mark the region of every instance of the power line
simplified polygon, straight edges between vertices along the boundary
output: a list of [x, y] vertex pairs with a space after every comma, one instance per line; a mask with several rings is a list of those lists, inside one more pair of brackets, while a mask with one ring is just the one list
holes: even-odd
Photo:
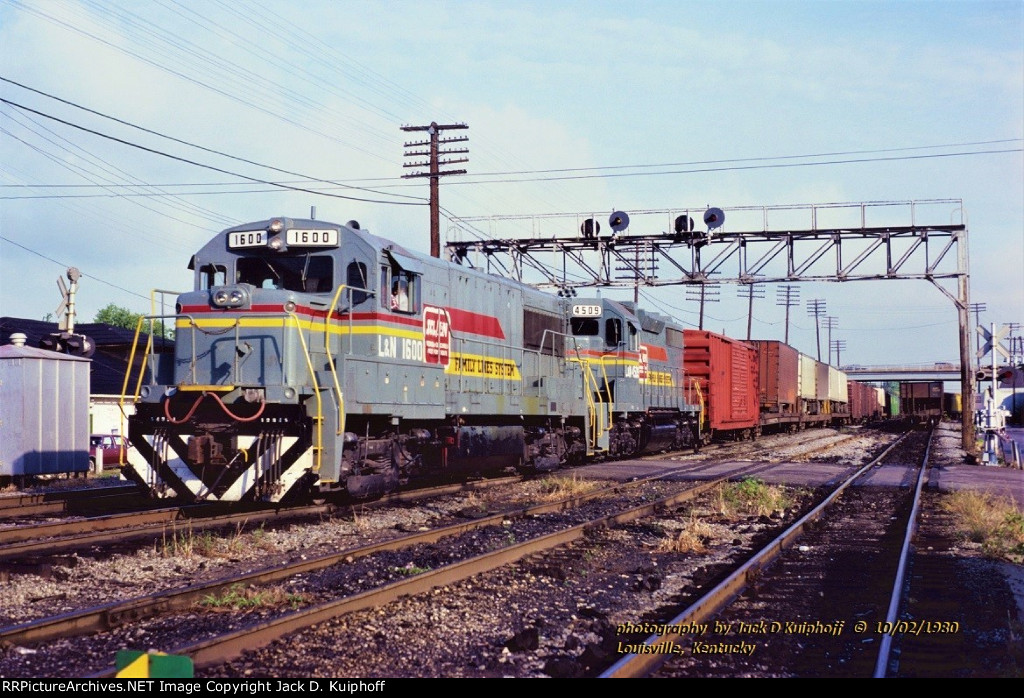
[[1024, 151], [1022, 148], [1011, 149], [982, 150], [952, 153], [942, 153], [923, 155], [913, 155], [896, 157], [858, 158], [801, 163], [780, 163], [712, 168], [702, 168], [656, 172], [607, 173], [600, 174], [529, 178], [490, 180], [464, 180], [453, 181], [451, 185], [520, 183], [542, 181], [555, 181], [668, 175], [768, 169], [859, 163], [903, 161], [954, 157], [974, 155], [1017, 153]]
[[[37, 251], [27, 247], [4, 236], [0, 235], [0, 240], [3, 240], [37, 256], [66, 268], [73, 265], [64, 263]], [[84, 276], [109, 286], [145, 300], [151, 300], [148, 296], [143, 295], [95, 276], [83, 273]]]
[[885, 153], [892, 152], [986, 145], [1014, 142], [1021, 142], [1024, 138], [1003, 139], [931, 145], [843, 151], [790, 155], [763, 156], [726, 159], [688, 161], [654, 164], [636, 164], [533, 170], [478, 173], [478, 176], [491, 176], [525, 174], [536, 174], [595, 171], [621, 169], [633, 169], [731, 163], [822, 157], [831, 157], [843, 155]]
[[[0, 75], [0, 81], [6, 82], [86, 112], [170, 141], [223, 157], [289, 175], [301, 177], [305, 180], [318, 182], [378, 194], [383, 193], [371, 189], [349, 185], [336, 181], [317, 178], [254, 161], [193, 143], [171, 136], [156, 131], [98, 111], [28, 86]], [[396, 194], [394, 196], [422, 201], [421, 197]]]
[[[828, 153], [751, 157], [720, 160], [693, 161], [676, 163], [619, 165], [532, 170], [488, 172], [476, 173], [478, 177], [520, 174], [536, 174], [664, 167], [703, 164], [717, 164], [735, 162], [761, 162], [771, 160], [796, 159], [858, 153], [880, 153], [948, 147], [959, 147], [1022, 141], [1020, 139], [1002, 139], [964, 143], [855, 151], [842, 151]], [[982, 150], [957, 153], [940, 153], [922, 156], [907, 156], [903, 158], [873, 158], [805, 163], [784, 163], [765, 165], [760, 168], [805, 166], [857, 162], [866, 162], [982, 154], [1020, 152], [1024, 149]], [[216, 187], [236, 186], [240, 182], [180, 182], [154, 185], [164, 187], [178, 187], [193, 186]], [[340, 187], [348, 187], [378, 193], [371, 189], [347, 184], [343, 181], [322, 179], [296, 174], [306, 181], [315, 181]], [[723, 171], [749, 168], [713, 168], [678, 172], [640, 173], [629, 173], [609, 175], [614, 176], [673, 174], [694, 172]], [[400, 183], [397, 178], [365, 178], [351, 181], [370, 182], [393, 182], [387, 188], [414, 186]], [[178, 141], [210, 152], [271, 169], [277, 169], [183, 141]], [[76, 184], [50, 184], [38, 186], [49, 188], [88, 188], [102, 185]], [[546, 178], [507, 180], [514, 182], [551, 181]], [[0, 184], [0, 188], [26, 187], [34, 185], [8, 185]], [[468, 183], [501, 183], [505, 181], [482, 180]], [[295, 184], [295, 180], [282, 180], [280, 184]], [[178, 140], [158, 133], [162, 137]], [[291, 175], [287, 170], [277, 170]], [[459, 180], [464, 184], [468, 180]]]
[[202, 168], [237, 177], [253, 182], [292, 191], [348, 200], [394, 205], [413, 206], [423, 206], [426, 202], [401, 202], [370, 199], [334, 194], [301, 187], [297, 187], [252, 177], [195, 161], [141, 145], [79, 125], [6, 99], [0, 98], [1, 102], [85, 132], [147, 152]]

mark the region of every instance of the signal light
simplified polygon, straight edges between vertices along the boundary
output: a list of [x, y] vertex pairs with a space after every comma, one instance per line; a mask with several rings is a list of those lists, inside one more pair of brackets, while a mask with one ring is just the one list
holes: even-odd
[[[975, 381], [993, 381], [993, 372], [991, 367], [981, 367], [975, 374]], [[1013, 370], [1010, 368], [1001, 368], [996, 371], [996, 381], [1005, 381], [1010, 380], [1013, 376]]]

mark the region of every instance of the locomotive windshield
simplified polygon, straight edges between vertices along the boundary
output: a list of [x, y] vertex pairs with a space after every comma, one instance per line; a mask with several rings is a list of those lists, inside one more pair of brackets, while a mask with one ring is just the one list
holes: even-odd
[[333, 259], [329, 256], [313, 256], [308, 254], [296, 257], [276, 257], [264, 256], [244, 257], [237, 260], [236, 282], [250, 284], [258, 288], [271, 289], [281, 289], [309, 293], [327, 293], [333, 291]]

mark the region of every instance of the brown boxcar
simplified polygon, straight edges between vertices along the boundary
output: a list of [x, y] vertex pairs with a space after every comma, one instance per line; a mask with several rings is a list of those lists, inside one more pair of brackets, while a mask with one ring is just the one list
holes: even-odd
[[943, 383], [939, 381], [932, 381], [928, 382], [900, 382], [900, 414], [913, 421], [936, 421], [941, 417], [943, 406]]
[[695, 380], [702, 396], [704, 411], [702, 432], [709, 438], [716, 436], [729, 436], [743, 438], [756, 435], [760, 430], [757, 383], [758, 365], [756, 350], [749, 344], [704, 330], [684, 330], [684, 369], [687, 381]]
[[800, 422], [799, 368], [800, 354], [796, 349], [780, 341], [774, 340], [756, 340], [751, 342], [758, 351], [758, 394], [763, 426], [795, 424]]
[[853, 422], [863, 422], [880, 418], [883, 403], [880, 402], [879, 389], [856, 381], [849, 381], [848, 386], [850, 410], [850, 417]]

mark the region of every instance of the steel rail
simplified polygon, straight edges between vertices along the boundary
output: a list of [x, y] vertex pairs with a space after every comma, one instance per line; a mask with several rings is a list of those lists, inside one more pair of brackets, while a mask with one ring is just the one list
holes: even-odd
[[[34, 553], [50, 553], [97, 544], [133, 540], [185, 529], [202, 530], [236, 524], [296, 516], [304, 516], [332, 513], [335, 509], [334, 505], [312, 505], [298, 508], [259, 510], [209, 517], [190, 518], [181, 514], [183, 508], [162, 509], [151, 512], [112, 515], [78, 522], [47, 524], [39, 526], [0, 530], [0, 562]], [[67, 536], [62, 538], [37, 539], [41, 536]], [[132, 518], [137, 527], [129, 528]]]
[[[874, 459], [857, 470], [842, 483], [822, 502], [787, 529], [720, 583], [665, 625], [680, 627], [687, 623], [702, 622], [719, 611], [745, 588], [750, 580], [775, 559], [801, 535], [808, 524], [814, 521], [858, 478], [870, 469], [879, 464], [886, 455], [907, 438], [911, 432], [907, 432], [893, 443]], [[671, 655], [667, 653], [635, 654], [625, 655], [602, 674], [600, 678], [633, 678], [647, 676], [669, 659]], [[660, 643], [667, 643], [674, 646], [682, 637], [678, 634], [667, 633], [663, 635], [651, 635], [642, 643], [648, 647]]]
[[133, 485], [127, 486], [117, 485], [115, 486], [70, 490], [59, 492], [46, 492], [34, 494], [24, 494], [0, 497], [0, 518], [65, 512], [70, 504], [84, 500], [97, 498], [138, 494], [138, 488]]
[[201, 642], [172, 649], [169, 654], [191, 656], [196, 667], [218, 664], [238, 656], [244, 651], [264, 646], [282, 637], [324, 621], [359, 610], [376, 607], [405, 596], [423, 593], [437, 587], [450, 585], [509, 564], [535, 553], [563, 546], [581, 538], [589, 531], [626, 523], [687, 500], [718, 484], [721, 479], [702, 483], [696, 487], [660, 500], [607, 516], [459, 562], [347, 598], [328, 602]]
[[[56, 639], [109, 630], [128, 622], [187, 607], [196, 600], [237, 584], [265, 585], [296, 575], [316, 571], [348, 560], [419, 544], [427, 544], [472, 530], [498, 524], [508, 518], [534, 516], [567, 510], [618, 491], [635, 488], [669, 474], [687, 469], [680, 467], [628, 483], [620, 483], [591, 492], [557, 501], [497, 513], [468, 522], [454, 524], [429, 531], [419, 532], [387, 541], [349, 549], [281, 567], [266, 568], [241, 575], [229, 576], [205, 583], [62, 614], [0, 629], [0, 643], [27, 645]], [[431, 489], [431, 497], [457, 490], [455, 486]], [[707, 485], [748, 472], [750, 468], [740, 468]], [[412, 499], [407, 495], [401, 501]]]
[[[927, 468], [932, 440], [936, 429], [931, 428], [915, 487], [913, 503], [904, 537], [886, 619], [888, 628], [896, 628], [895, 623], [904, 594], [903, 590], [912, 546], [912, 541], [917, 531], [917, 522], [923, 488], [926, 480]], [[882, 636], [877, 660], [872, 678], [885, 678], [888, 670], [893, 639], [893, 632], [887, 632]]]

